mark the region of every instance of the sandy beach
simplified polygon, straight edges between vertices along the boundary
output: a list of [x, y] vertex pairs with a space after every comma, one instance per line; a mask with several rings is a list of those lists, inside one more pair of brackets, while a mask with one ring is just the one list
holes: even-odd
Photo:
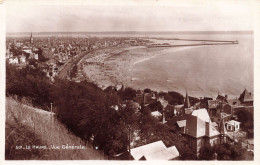
[[131, 86], [131, 82], [135, 80], [129, 76], [129, 72], [133, 70], [135, 65], [151, 59], [158, 55], [160, 51], [167, 48], [148, 48], [141, 46], [131, 46], [133, 47], [126, 46], [122, 46], [124, 47], [109, 48], [95, 51], [81, 60], [80, 63], [83, 64], [83, 75], [90, 81], [95, 83], [99, 86], [103, 88], [113, 85], [119, 84], [123, 84], [127, 86]]

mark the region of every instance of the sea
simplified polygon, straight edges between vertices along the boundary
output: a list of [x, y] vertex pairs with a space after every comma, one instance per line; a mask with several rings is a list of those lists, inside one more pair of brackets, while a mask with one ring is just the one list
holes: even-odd
[[253, 34], [230, 34], [226, 33], [220, 34], [213, 34], [208, 33], [204, 34], [184, 34], [168, 36], [170, 38], [193, 39], [216, 40], [238, 41], [238, 44], [220, 45], [210, 45], [191, 47], [192, 46], [180, 47], [175, 47], [169, 48], [159, 51], [157, 55], [137, 63], [135, 65], [129, 74], [134, 79], [133, 86], [141, 88], [150, 88], [159, 91], [176, 91], [184, 94], [187, 92], [190, 96], [201, 97], [211, 97], [215, 98], [219, 93], [223, 95], [227, 94], [229, 98], [238, 98], [245, 88], [253, 93], [254, 81], [254, 39]]

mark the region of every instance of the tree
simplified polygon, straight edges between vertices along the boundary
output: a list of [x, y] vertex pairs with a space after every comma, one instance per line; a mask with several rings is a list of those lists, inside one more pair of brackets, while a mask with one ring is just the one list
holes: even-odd
[[124, 91], [120, 91], [120, 93], [119, 93], [121, 96], [122, 100], [131, 100], [135, 98], [136, 96], [136, 91], [133, 89], [128, 87], [128, 89], [127, 87]]
[[241, 128], [243, 128], [246, 132], [248, 129], [252, 129], [254, 125], [254, 119], [252, 115], [249, 111], [245, 110], [240, 110], [236, 112], [235, 111], [235, 115], [237, 115], [238, 121], [241, 122]]
[[202, 147], [199, 152], [199, 159], [202, 160], [213, 160], [214, 156], [214, 148], [212, 146], [208, 145], [207, 145], [203, 147]]
[[199, 153], [199, 159], [202, 160], [210, 160], [214, 159], [214, 154], [217, 153], [217, 159], [220, 160], [243, 160], [244, 158], [245, 149], [243, 149], [238, 145], [237, 144], [233, 145], [226, 143], [225, 144], [221, 144], [213, 146], [208, 145], [201, 148]]
[[145, 88], [144, 91], [144, 93], [150, 93], [151, 91], [151, 89], [147, 88]]
[[163, 107], [160, 102], [161, 101], [157, 101], [153, 102], [147, 106], [149, 107], [151, 111], [157, 111], [157, 109], [160, 113], [161, 111], [162, 113]]

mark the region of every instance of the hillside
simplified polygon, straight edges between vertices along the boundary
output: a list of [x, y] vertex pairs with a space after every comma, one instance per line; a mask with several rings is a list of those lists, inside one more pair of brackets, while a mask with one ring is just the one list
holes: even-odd
[[[92, 145], [84, 142], [78, 137], [69, 132], [67, 128], [56, 119], [54, 115], [49, 112], [29, 106], [29, 101], [23, 98], [21, 102], [14, 98], [6, 97], [6, 132], [5, 137], [6, 141], [5, 152], [5, 156], [6, 160], [74, 160], [101, 160], [105, 159], [102, 152], [92, 149]], [[82, 146], [81, 148], [85, 147], [85, 149], [69, 149], [63, 149], [62, 150], [62, 145], [75, 146]], [[34, 145], [40, 147], [40, 149], [33, 149]], [[56, 147], [61, 147], [60, 149], [50, 149], [55, 146]]]

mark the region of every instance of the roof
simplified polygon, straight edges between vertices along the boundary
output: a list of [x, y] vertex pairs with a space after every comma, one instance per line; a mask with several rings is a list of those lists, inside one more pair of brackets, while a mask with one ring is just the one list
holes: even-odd
[[186, 125], [186, 120], [180, 120], [182, 121], [177, 121], [177, 125], [180, 127], [185, 127]]
[[206, 109], [204, 108], [202, 109], [194, 110], [192, 113], [193, 116], [197, 116], [198, 117], [202, 120], [207, 122], [210, 121], [211, 121], [208, 113]]
[[169, 160], [179, 157], [179, 152], [175, 146], [174, 146], [167, 148], [163, 150], [152, 153], [144, 156], [146, 160]]
[[180, 115], [172, 117], [170, 120], [168, 120], [166, 124], [170, 127], [172, 127], [179, 121], [186, 120], [188, 117], [189, 116], [191, 115], [183, 114], [185, 115]]
[[247, 109], [243, 106], [232, 106], [233, 110], [237, 111], [242, 110], [243, 110]]
[[166, 149], [166, 147], [162, 141], [161, 140], [159, 141], [148, 144], [138, 147], [131, 149], [131, 154], [135, 160], [138, 160], [145, 155], [148, 155], [152, 153], [160, 151]]
[[216, 116], [220, 118], [225, 118], [230, 116], [231, 115], [224, 112], [221, 112], [216, 115]]
[[217, 127], [218, 127], [218, 124], [216, 122], [212, 122], [212, 126]]
[[231, 121], [225, 123], [232, 125], [236, 124], [240, 124], [240, 122], [233, 120], [229, 120]]
[[151, 115], [155, 117], [163, 116], [162, 115], [159, 111], [155, 111], [150, 113], [152, 114]]
[[231, 105], [240, 105], [242, 103], [238, 100], [240, 99], [227, 99], [228, 104]]
[[159, 98], [159, 100], [161, 104], [163, 107], [164, 108], [168, 105], [168, 101], [162, 98]]
[[191, 108], [185, 108], [184, 110], [185, 114], [192, 114], [193, 110], [193, 107], [189, 107]]
[[[189, 136], [197, 137], [195, 138], [206, 136], [206, 127], [206, 121], [204, 121], [198, 117], [196, 116], [191, 115], [187, 118], [186, 125], [186, 134], [191, 135]], [[210, 137], [215, 136], [221, 134], [216, 129], [210, 122], [209, 125], [209, 135], [207, 135], [208, 136]]]
[[247, 90], [246, 88], [240, 96], [239, 99], [241, 102], [253, 101], [253, 99], [251, 93], [247, 91]]

